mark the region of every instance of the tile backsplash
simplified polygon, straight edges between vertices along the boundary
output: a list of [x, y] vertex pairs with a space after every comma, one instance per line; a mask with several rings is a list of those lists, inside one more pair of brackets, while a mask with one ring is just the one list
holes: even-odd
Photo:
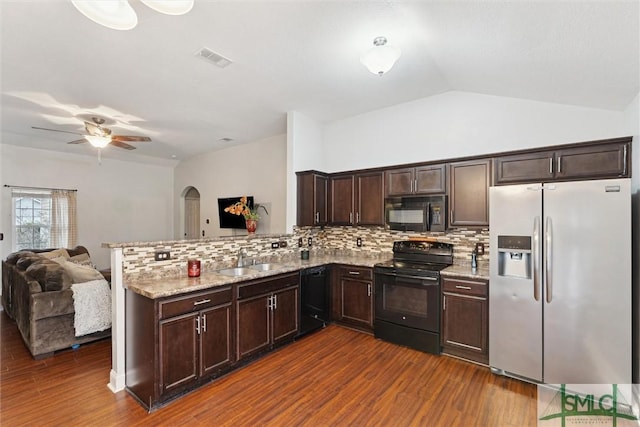
[[[294, 227], [294, 234], [241, 236], [178, 241], [158, 242], [154, 244], [133, 244], [123, 247], [123, 272], [125, 279], [150, 279], [185, 275], [188, 259], [200, 259], [202, 272], [236, 265], [239, 249], [245, 249], [248, 258], [274, 262], [284, 257], [296, 256], [300, 251], [298, 239], [302, 239], [302, 246], [313, 251], [320, 251], [336, 253], [345, 252], [358, 252], [376, 255], [387, 253], [392, 257], [392, 246], [394, 241], [418, 237], [426, 237], [454, 245], [454, 262], [459, 263], [470, 262], [472, 252], [477, 242], [483, 243], [485, 247], [485, 254], [478, 257], [479, 261], [487, 261], [489, 257], [489, 228], [478, 229], [455, 228], [445, 232], [423, 233], [391, 231], [381, 227], [326, 226], [328, 227]], [[154, 256], [157, 250], [171, 251], [171, 260], [155, 261]], [[273, 243], [285, 241], [286, 247], [272, 248]], [[357, 246], [359, 238], [362, 246]]]

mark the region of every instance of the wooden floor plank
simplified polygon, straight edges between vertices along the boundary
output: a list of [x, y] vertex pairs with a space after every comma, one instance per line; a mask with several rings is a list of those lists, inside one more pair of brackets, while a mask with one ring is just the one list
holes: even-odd
[[107, 387], [111, 364], [111, 345], [108, 339], [56, 354], [52, 358], [34, 361], [21, 340], [14, 322], [0, 311], [0, 425], [5, 427], [32, 425], [43, 426], [177, 426], [395, 426], [536, 426], [536, 386], [491, 374], [487, 368], [449, 357], [431, 355], [374, 339], [369, 335], [332, 325], [323, 330], [280, 349], [245, 367], [213, 382], [149, 414], [126, 392], [112, 393]]

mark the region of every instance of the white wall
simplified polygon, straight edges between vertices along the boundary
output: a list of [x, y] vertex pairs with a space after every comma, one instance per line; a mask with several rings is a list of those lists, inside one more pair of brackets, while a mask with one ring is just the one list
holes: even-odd
[[323, 142], [323, 126], [318, 122], [298, 112], [292, 111], [287, 114], [287, 204], [286, 231], [291, 233], [296, 221], [296, 192], [297, 184], [295, 172], [313, 169], [324, 171], [325, 167], [325, 159], [328, 154], [324, 151]]
[[[239, 234], [246, 235], [246, 230], [219, 229], [219, 223], [217, 199], [223, 197], [233, 197], [252, 194], [256, 203], [265, 204], [269, 212], [268, 216], [261, 210], [257, 233], [285, 233], [286, 201], [286, 136], [283, 134], [249, 143], [211, 152], [180, 162], [176, 167], [174, 173], [174, 186], [175, 238], [180, 239], [184, 234], [183, 200], [180, 196], [186, 187], [193, 186], [200, 192], [200, 206], [201, 228], [207, 237]], [[210, 219], [210, 224], [206, 224], [205, 219]]]
[[[87, 247], [95, 264], [100, 268], [110, 267], [110, 250], [100, 247], [103, 242], [120, 242], [166, 240], [173, 237], [173, 208], [172, 204], [173, 166], [158, 166], [103, 158], [102, 165], [98, 164], [97, 156], [87, 156], [21, 147], [12, 145], [0, 144], [1, 183], [7, 185], [77, 189], [79, 239], [78, 243]], [[12, 251], [10, 231], [11, 227], [11, 189], [2, 188], [2, 221], [0, 229], [6, 234], [1, 246], [3, 259]]]
[[328, 124], [324, 128], [324, 153], [333, 153], [323, 159], [324, 171], [329, 172], [451, 158], [543, 146], [631, 135], [627, 116], [622, 112], [577, 107], [455, 91], [438, 95], [356, 116]]

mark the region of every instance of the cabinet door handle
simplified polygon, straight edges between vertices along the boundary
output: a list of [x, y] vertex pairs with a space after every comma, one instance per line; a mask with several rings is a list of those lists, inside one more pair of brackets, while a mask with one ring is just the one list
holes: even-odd
[[192, 304], [195, 306], [199, 306], [197, 305], [205, 304], [211, 302], [211, 300], [209, 299], [202, 299], [204, 300], [197, 301]]
[[267, 309], [269, 310], [273, 310], [273, 296], [269, 296], [267, 302]]
[[627, 145], [624, 145], [623, 148], [623, 176], [627, 175], [627, 153], [628, 155], [627, 149]]
[[417, 180], [418, 179], [414, 180], [414, 192], [418, 193], [416, 192], [418, 192]]
[[349, 217], [349, 223], [352, 224], [353, 222], [353, 212], [350, 212]]
[[551, 156], [549, 159], [549, 174], [552, 175], [553, 175], [553, 159]]
[[200, 325], [200, 319], [199, 315], [196, 319], [196, 331], [199, 336], [201, 334]]
[[370, 297], [372, 293], [372, 291], [371, 284], [368, 284], [367, 287], [368, 290], [367, 291], [368, 296]]
[[455, 285], [456, 289], [472, 290], [471, 289], [471, 287], [467, 286], [465, 286]]
[[273, 298], [273, 304], [272, 309], [275, 310], [277, 309], [277, 295], [274, 295]]
[[443, 295], [443, 309], [442, 309], [443, 311], [446, 310], [446, 295]]
[[349, 271], [349, 275], [359, 275], [360, 273], [361, 272], [355, 271]]
[[206, 332], [207, 330], [206, 314], [203, 314], [202, 317], [202, 332]]
[[452, 208], [450, 211], [450, 216], [449, 223], [452, 224], [454, 223], [454, 211]]
[[412, 179], [410, 182], [410, 193], [413, 193], [414, 191], [414, 182]]
[[356, 223], [359, 224], [360, 222], [360, 214], [358, 211], [356, 214]]
[[319, 212], [316, 212], [315, 215], [315, 222], [318, 223], [319, 223]]
[[561, 156], [558, 156], [557, 159], [557, 173], [561, 173]]

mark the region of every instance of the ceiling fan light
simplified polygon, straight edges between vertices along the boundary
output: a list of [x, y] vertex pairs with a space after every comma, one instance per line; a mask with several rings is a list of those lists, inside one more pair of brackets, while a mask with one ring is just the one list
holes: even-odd
[[361, 63], [371, 72], [380, 76], [389, 71], [402, 54], [400, 49], [386, 44], [388, 40], [384, 37], [378, 37], [373, 41], [374, 47], [363, 54], [360, 58]]
[[182, 15], [187, 13], [193, 8], [194, 4], [194, 0], [139, 0], [144, 4], [154, 10], [158, 12], [170, 15]]
[[84, 137], [93, 147], [98, 148], [103, 148], [107, 146], [111, 141], [111, 137], [106, 137], [95, 135], [85, 135]]
[[129, 30], [133, 28], [137, 25], [137, 16], [134, 10], [126, 0], [72, 0], [72, 4], [85, 16], [95, 22], [106, 27], [117, 30]]

